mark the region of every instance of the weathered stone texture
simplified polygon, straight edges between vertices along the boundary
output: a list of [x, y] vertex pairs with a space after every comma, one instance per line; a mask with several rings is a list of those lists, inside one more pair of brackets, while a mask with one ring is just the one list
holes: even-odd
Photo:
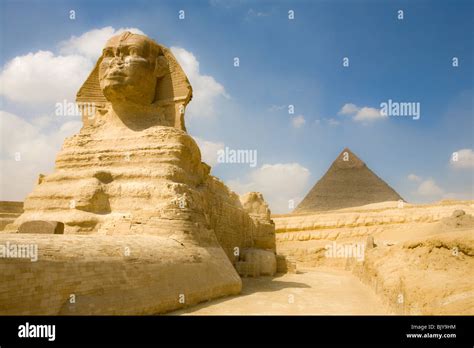
[[15, 219], [23, 213], [23, 202], [7, 201], [0, 201], [0, 232], [8, 225], [14, 222]]
[[[177, 299], [184, 292], [187, 305], [240, 292], [240, 279], [233, 265], [242, 258], [241, 251], [250, 248], [262, 248], [275, 255], [274, 224], [261, 194], [253, 194], [252, 205], [243, 207], [240, 198], [210, 173], [210, 167], [201, 161], [200, 151], [194, 139], [185, 132], [184, 108], [192, 96], [192, 89], [183, 71], [170, 51], [144, 36], [124, 33], [109, 40], [99, 61], [78, 94], [78, 102], [94, 102], [97, 107], [94, 114], [83, 115], [84, 125], [80, 132], [66, 139], [57, 157], [54, 173], [43, 176], [25, 202], [23, 214], [0, 235], [0, 243], [29, 241], [38, 245], [38, 262], [0, 260], [0, 273], [9, 279], [0, 292], [0, 314], [154, 314], [181, 307]], [[64, 222], [64, 235], [17, 234], [18, 230], [31, 233], [32, 220]], [[79, 301], [73, 306], [65, 302], [72, 292]], [[123, 256], [121, 249], [130, 245], [131, 257]], [[140, 58], [140, 64], [123, 64], [124, 55], [129, 62]], [[137, 52], [133, 55], [129, 54], [132, 45]]]
[[30, 221], [26, 221], [20, 225], [18, 233], [23, 233], [44, 234], [63, 234], [64, 230], [64, 225], [62, 222], [54, 221], [49, 221], [34, 220]]

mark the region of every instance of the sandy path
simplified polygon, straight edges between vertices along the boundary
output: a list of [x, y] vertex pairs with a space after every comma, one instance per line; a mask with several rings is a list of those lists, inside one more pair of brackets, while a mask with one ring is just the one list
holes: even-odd
[[370, 288], [362, 283], [349, 272], [341, 270], [314, 268], [298, 270], [298, 274], [286, 274], [275, 277], [247, 278], [243, 280], [243, 290], [241, 295], [224, 298], [204, 303], [185, 309], [174, 312], [170, 314], [202, 315], [267, 315], [328, 315], [387, 314], [385, 308]]

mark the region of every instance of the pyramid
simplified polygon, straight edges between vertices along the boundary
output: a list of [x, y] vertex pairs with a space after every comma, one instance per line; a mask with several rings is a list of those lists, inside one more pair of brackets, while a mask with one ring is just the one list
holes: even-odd
[[293, 212], [296, 213], [332, 210], [364, 205], [378, 202], [402, 200], [401, 196], [379, 177], [367, 167], [367, 165], [361, 160], [349, 149], [345, 148], [336, 159], [324, 175], [313, 187], [303, 200], [296, 208]]

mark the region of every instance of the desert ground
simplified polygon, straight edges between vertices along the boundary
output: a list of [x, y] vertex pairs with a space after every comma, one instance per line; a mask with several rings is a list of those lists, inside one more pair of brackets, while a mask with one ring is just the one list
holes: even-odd
[[[395, 202], [386, 202], [324, 212], [277, 215], [271, 216], [275, 224], [276, 253], [284, 256], [296, 269], [290, 269], [288, 273], [278, 273], [272, 276], [242, 276], [242, 289], [239, 295], [222, 296], [193, 305], [186, 304], [177, 310], [168, 311], [169, 315], [391, 315], [395, 314], [416, 315], [474, 315], [474, 201], [457, 201], [453, 200], [427, 204], [414, 204]], [[327, 249], [336, 246], [358, 246], [360, 249], [340, 249], [345, 250], [362, 250], [364, 254], [328, 254]], [[19, 215], [10, 205], [3, 208], [11, 215]], [[7, 215], [4, 220], [15, 218]]]
[[[474, 236], [473, 201], [443, 201], [432, 204], [420, 205], [395, 202], [386, 202], [357, 207], [310, 214], [290, 214], [273, 216], [276, 226], [277, 252], [287, 256], [297, 264], [297, 273], [278, 274], [274, 277], [244, 278], [241, 295], [219, 299], [176, 311], [171, 314], [198, 315], [237, 315], [244, 314], [259, 315], [330, 315], [423, 314], [434, 315], [447, 314], [474, 315]], [[327, 246], [334, 243], [345, 245], [363, 244], [365, 248], [364, 259], [358, 261], [356, 257], [328, 257], [326, 253]], [[374, 245], [369, 246], [371, 239]]]
[[295, 274], [287, 273], [278, 275], [274, 277], [244, 278], [242, 291], [240, 295], [208, 302], [170, 313], [178, 315], [311, 315], [315, 314], [322, 315], [380, 315], [389, 314], [388, 310], [367, 285], [363, 284], [359, 279], [347, 271], [328, 268], [302, 268]]

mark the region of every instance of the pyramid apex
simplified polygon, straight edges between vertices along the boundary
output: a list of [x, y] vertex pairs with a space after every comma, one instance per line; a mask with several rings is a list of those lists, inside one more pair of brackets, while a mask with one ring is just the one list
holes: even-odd
[[349, 153], [350, 154], [354, 154], [352, 150], [348, 147], [346, 147], [341, 151], [340, 155], [341, 155], [345, 152]]
[[347, 147], [345, 147], [336, 159], [333, 164], [333, 166], [335, 166], [339, 168], [347, 168], [360, 167], [365, 166], [365, 163], [357, 156]]

